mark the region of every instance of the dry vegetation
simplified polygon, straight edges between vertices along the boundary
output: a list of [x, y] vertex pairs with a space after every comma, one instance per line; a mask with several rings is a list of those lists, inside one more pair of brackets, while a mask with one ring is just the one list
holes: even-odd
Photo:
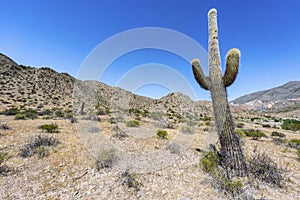
[[[100, 115], [100, 121], [83, 120], [79, 118], [77, 123], [71, 123], [69, 119], [41, 119], [15, 120], [13, 116], [1, 116], [1, 123], [10, 128], [1, 129], [0, 139], [1, 143], [0, 150], [7, 155], [3, 164], [8, 169], [7, 173], [3, 173], [0, 179], [1, 185], [1, 198], [6, 199], [88, 199], [92, 198], [97, 199], [224, 199], [226, 192], [214, 186], [215, 181], [200, 167], [200, 159], [202, 154], [197, 151], [208, 150], [208, 144], [218, 141], [213, 129], [205, 125], [207, 118], [193, 124], [177, 123], [172, 130], [165, 127], [167, 140], [156, 137], [159, 129], [156, 118], [141, 117], [139, 127], [127, 127], [125, 122], [135, 119], [132, 115], [117, 123], [112, 122], [113, 115]], [[287, 141], [294, 139], [300, 139], [299, 133], [288, 130], [280, 130], [272, 128], [265, 128], [249, 119], [243, 119], [243, 129], [259, 129], [268, 136], [257, 139], [250, 137], [243, 137], [244, 148], [248, 158], [253, 157], [257, 152], [264, 153], [286, 172], [281, 175], [285, 177], [281, 188], [251, 176], [244, 180], [226, 186], [227, 190], [237, 187], [242, 184], [244, 195], [248, 197], [252, 195], [256, 198], [277, 199], [296, 199], [300, 191], [300, 167], [296, 149], [287, 145], [276, 145], [273, 140], [276, 136], [271, 136], [274, 131], [279, 131], [284, 134]], [[160, 169], [142, 173], [129, 166], [122, 168], [118, 165], [122, 155], [112, 149], [108, 151], [98, 151], [98, 157], [94, 156], [92, 147], [82, 145], [86, 142], [79, 130], [81, 124], [94, 139], [99, 139], [99, 135], [104, 136], [114, 145], [129, 152], [140, 153], [147, 153], [160, 150], [165, 147], [170, 154], [178, 156], [175, 161]], [[20, 149], [38, 136], [55, 138], [60, 143], [54, 146], [47, 146], [47, 155], [41, 156], [37, 153], [27, 157], [19, 156]], [[170, 143], [181, 130], [186, 136], [195, 136], [190, 146], [186, 149], [181, 149], [180, 144]], [[46, 124], [55, 124], [59, 127], [57, 132], [48, 133], [38, 128]], [[146, 134], [139, 138], [138, 134]], [[120, 133], [116, 138], [115, 133]]]

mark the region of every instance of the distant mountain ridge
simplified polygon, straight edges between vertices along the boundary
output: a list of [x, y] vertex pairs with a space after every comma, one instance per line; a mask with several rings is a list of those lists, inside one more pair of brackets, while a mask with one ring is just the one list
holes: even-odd
[[280, 113], [292, 116], [299, 117], [300, 119], [300, 81], [291, 81], [283, 85], [273, 88], [266, 90], [248, 94], [231, 101], [231, 104], [235, 105], [247, 110], [254, 110], [266, 112]]
[[263, 103], [268, 102], [284, 101], [289, 100], [300, 100], [300, 81], [291, 81], [281, 86], [276, 87], [274, 88], [245, 95], [236, 99], [232, 101], [235, 104], [243, 104], [248, 103], [255, 100], [259, 100], [263, 102]]

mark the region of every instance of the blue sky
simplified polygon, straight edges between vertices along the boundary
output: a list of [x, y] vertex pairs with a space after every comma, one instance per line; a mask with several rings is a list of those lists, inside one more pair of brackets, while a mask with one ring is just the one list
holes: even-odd
[[[76, 77], [82, 63], [89, 54], [97, 45], [116, 34], [131, 29], [145, 27], [159, 27], [171, 29], [184, 34], [193, 39], [207, 49], [207, 13], [209, 9], [215, 7], [218, 11], [219, 35], [222, 66], [224, 71], [225, 57], [226, 53], [230, 48], [237, 47], [242, 52], [240, 71], [234, 84], [228, 88], [228, 95], [230, 100], [249, 93], [278, 86], [292, 80], [300, 80], [300, 11], [300, 1], [294, 0], [255, 0], [251, 1], [231, 0], [102, 0], [95, 1], [89, 0], [47, 0], [43, 1], [37, 0], [0, 0], [1, 4], [0, 19], [1, 17], [0, 52], [5, 54], [20, 64], [37, 67], [48, 66], [60, 72], [66, 72]], [[153, 49], [146, 49], [129, 53], [121, 56], [114, 62], [100, 79], [110, 85], [116, 85], [119, 79], [127, 72], [139, 65], [150, 63], [159, 63], [169, 66], [184, 76], [192, 86], [198, 99], [210, 99], [209, 93], [200, 88], [194, 79], [189, 64], [177, 56], [167, 52]], [[155, 84], [145, 86], [135, 91], [139, 94], [150, 96], [157, 98], [166, 94], [170, 91]]]

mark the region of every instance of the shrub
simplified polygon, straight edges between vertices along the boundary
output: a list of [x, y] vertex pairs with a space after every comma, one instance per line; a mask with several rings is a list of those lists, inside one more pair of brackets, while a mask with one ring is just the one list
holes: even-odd
[[0, 130], [11, 130], [11, 128], [6, 124], [0, 124]]
[[140, 189], [141, 183], [137, 180], [137, 176], [134, 172], [130, 172], [130, 171], [131, 170], [127, 169], [122, 173], [121, 174], [121, 184], [129, 188], [133, 188], [135, 191], [139, 191]]
[[57, 140], [58, 139], [45, 137], [38, 135], [29, 143], [25, 144], [19, 151], [19, 155], [22, 157], [29, 157], [33, 155], [34, 153], [38, 153], [38, 149], [37, 151], [36, 149], [42, 146], [57, 146], [60, 142]]
[[8, 166], [4, 165], [1, 164], [4, 163], [8, 158], [8, 154], [5, 152], [0, 151], [0, 174], [4, 176], [8, 174], [7, 173], [11, 171], [11, 170]]
[[123, 131], [120, 131], [116, 133], [112, 136], [119, 139], [120, 139], [124, 138], [129, 137], [127, 133]]
[[273, 138], [273, 143], [277, 145], [283, 145], [287, 143], [287, 140], [286, 139], [278, 138]]
[[105, 168], [111, 168], [116, 161], [117, 161], [117, 157], [116, 150], [112, 148], [108, 148], [106, 149], [102, 148], [98, 153], [96, 159], [96, 166], [97, 170], [99, 170]]
[[172, 143], [168, 145], [167, 144], [166, 149], [170, 151], [171, 154], [175, 154], [180, 155], [181, 151], [181, 149], [179, 145], [175, 143]]
[[262, 127], [267, 128], [271, 128], [270, 124], [262, 124]]
[[297, 149], [296, 154], [298, 157], [299, 162], [300, 160], [300, 149]]
[[274, 131], [273, 131], [271, 135], [272, 136], [280, 137], [284, 137], [285, 139], [286, 135], [285, 134], [280, 132]]
[[245, 124], [240, 122], [241, 123], [237, 123], [236, 126], [238, 128], [243, 128]]
[[105, 108], [98, 108], [98, 111], [95, 113], [98, 115], [106, 115], [110, 113], [109, 109]]
[[35, 152], [37, 154], [39, 158], [42, 158], [49, 155], [49, 150], [44, 146], [40, 146], [38, 147], [34, 150], [34, 154]]
[[282, 129], [290, 130], [295, 131], [300, 130], [300, 121], [293, 119], [285, 119], [287, 120], [283, 120]]
[[45, 124], [38, 127], [38, 128], [47, 132], [48, 133], [53, 133], [58, 132], [58, 125], [56, 124], [51, 123], [53, 124]]
[[211, 124], [211, 122], [210, 121], [206, 121], [205, 124], [206, 126], [210, 126]]
[[15, 115], [15, 120], [25, 120], [26, 118], [23, 114], [19, 113]]
[[266, 133], [261, 132], [260, 130], [256, 130], [252, 129], [248, 130], [243, 129], [244, 132], [247, 137], [252, 137], [252, 139], [257, 140], [260, 138], [264, 137], [268, 137], [264, 134]]
[[69, 112], [65, 114], [65, 118], [70, 119], [74, 118], [73, 117], [73, 113], [71, 112]]
[[0, 165], [8, 158], [8, 154], [5, 152], [0, 151]]
[[212, 150], [211, 150], [207, 152], [204, 152], [200, 160], [200, 165], [203, 171], [210, 174], [212, 181], [213, 186], [217, 189], [224, 192], [226, 196], [233, 197], [234, 200], [244, 192], [243, 187], [243, 183], [239, 180], [233, 180], [228, 178], [224, 169], [220, 167], [220, 158], [216, 151]]
[[126, 126], [129, 127], [138, 127], [140, 124], [140, 122], [136, 120], [133, 120], [126, 122]]
[[[117, 120], [113, 117], [112, 116], [109, 120], [110, 123], [112, 124], [116, 124], [117, 122]], [[127, 125], [127, 124], [126, 123], [126, 125]]]
[[242, 129], [235, 129], [235, 134], [239, 135], [241, 139], [242, 138], [245, 138], [246, 136], [246, 135]]
[[183, 126], [182, 128], [181, 126], [181, 132], [185, 134], [191, 135], [195, 133], [194, 132], [193, 128], [187, 126]]
[[253, 157], [249, 159], [249, 172], [256, 178], [267, 183], [280, 187], [282, 187], [284, 179], [283, 174], [284, 170], [282, 168], [278, 167], [276, 163], [269, 157], [264, 153], [263, 154], [257, 153], [255, 153]]
[[158, 130], [156, 134], [160, 139], [167, 139], [167, 136], [168, 134], [166, 130]]
[[163, 114], [159, 112], [154, 112], [150, 114], [150, 118], [153, 118], [151, 119], [159, 121], [163, 120]]
[[113, 125], [111, 129], [113, 131], [120, 131], [121, 130], [119, 126], [117, 125]]
[[62, 110], [59, 110], [55, 111], [55, 116], [58, 117], [64, 117], [65, 115], [63, 111]]
[[89, 133], [100, 133], [100, 128], [98, 127], [90, 127], [88, 130]]
[[71, 123], [77, 123], [78, 122], [77, 118], [73, 117], [71, 117], [70, 120]]
[[21, 111], [17, 108], [13, 107], [14, 108], [10, 108], [3, 111], [2, 114], [5, 115], [9, 116], [10, 115], [15, 115], [19, 113]]
[[204, 152], [201, 159], [200, 160], [200, 165], [203, 171], [207, 173], [213, 174], [217, 171], [216, 170], [220, 164], [220, 159], [216, 152], [214, 151], [207, 151], [209, 152]]
[[43, 116], [46, 115], [52, 115], [53, 112], [49, 109], [45, 109], [47, 110], [44, 110], [40, 112], [39, 111], [39, 115]]
[[288, 142], [288, 146], [292, 148], [296, 148], [300, 149], [300, 139], [292, 139]]
[[35, 110], [32, 109], [28, 109], [26, 110], [22, 112], [21, 113], [26, 117], [24, 118], [31, 119], [36, 119], [38, 115], [38, 112]]
[[[244, 191], [243, 188], [243, 183], [239, 180], [233, 180], [226, 178], [226, 176], [222, 173], [221, 172], [216, 175], [213, 175], [212, 177], [213, 185], [217, 190], [222, 191], [226, 194], [225, 195], [231, 199], [245, 199], [241, 197]], [[254, 198], [250, 198], [248, 199], [253, 199]], [[249, 198], [245, 198], [247, 199]]]

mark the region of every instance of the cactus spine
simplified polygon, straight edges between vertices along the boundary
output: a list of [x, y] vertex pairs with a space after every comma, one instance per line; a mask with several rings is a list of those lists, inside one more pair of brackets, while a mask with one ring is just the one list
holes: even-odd
[[221, 148], [221, 164], [226, 170], [228, 175], [244, 176], [247, 171], [246, 163], [239, 138], [234, 132], [235, 127], [234, 124], [227, 98], [226, 87], [230, 86], [234, 81], [238, 72], [240, 53], [238, 49], [232, 49], [227, 53], [226, 60], [226, 69], [223, 77], [220, 65], [220, 56], [218, 38], [217, 15], [216, 9], [211, 9], [208, 14], [209, 38], [208, 52], [209, 54], [209, 77], [206, 77], [200, 65], [200, 61], [195, 58], [192, 62], [193, 73], [197, 81], [201, 87], [211, 92], [215, 122], [218, 132]]

